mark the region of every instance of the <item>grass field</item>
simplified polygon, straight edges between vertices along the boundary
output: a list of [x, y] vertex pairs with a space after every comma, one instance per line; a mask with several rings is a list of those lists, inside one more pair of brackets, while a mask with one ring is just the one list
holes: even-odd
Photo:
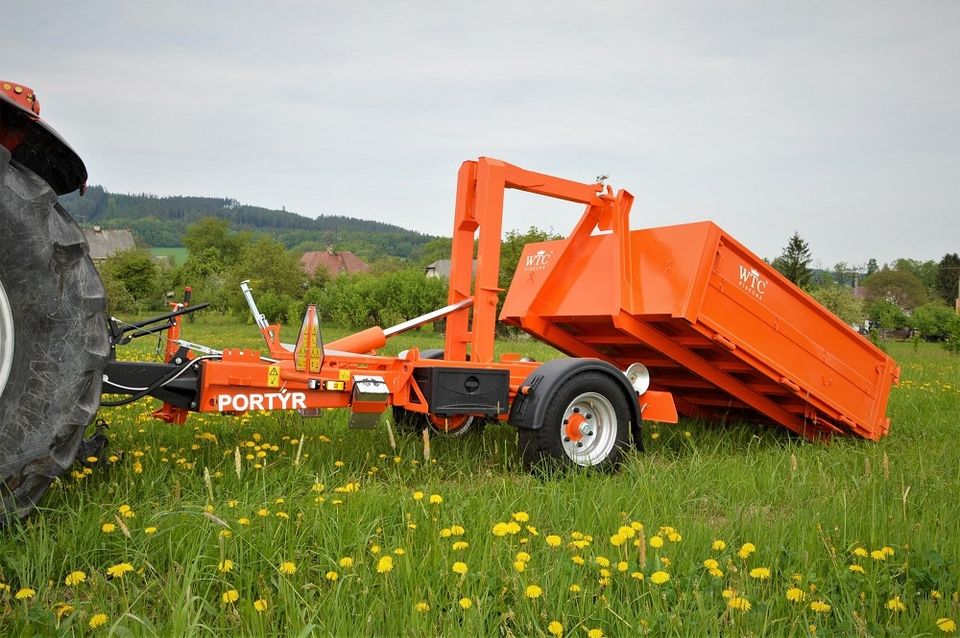
[[[432, 460], [424, 461], [420, 438], [400, 435], [394, 451], [384, 430], [351, 431], [342, 412], [309, 421], [292, 414], [256, 414], [237, 418], [193, 416], [183, 428], [150, 420], [150, 402], [100, 411], [111, 426], [112, 453], [106, 470], [67, 476], [53, 488], [36, 516], [0, 536], [0, 635], [288, 635], [651, 636], [930, 636], [953, 632], [960, 617], [960, 360], [931, 345], [891, 344], [891, 353], [903, 364], [903, 376], [891, 399], [892, 434], [879, 443], [843, 439], [813, 446], [790, 437], [780, 428], [694, 422], [645, 428], [646, 452], [632, 455], [620, 473], [569, 472], [541, 478], [528, 475], [515, 457], [515, 433], [499, 424], [468, 440], [432, 440]], [[255, 329], [213, 318], [186, 325], [185, 338], [212, 345], [257, 345]], [[546, 358], [551, 351], [525, 340], [504, 347]], [[142, 359], [151, 357], [154, 343], [139, 342], [127, 354]], [[395, 348], [440, 342], [426, 335], [397, 341]]]
[[150, 253], [155, 256], [165, 256], [170, 258], [171, 265], [176, 266], [183, 265], [188, 257], [188, 249], [184, 247], [150, 247]]

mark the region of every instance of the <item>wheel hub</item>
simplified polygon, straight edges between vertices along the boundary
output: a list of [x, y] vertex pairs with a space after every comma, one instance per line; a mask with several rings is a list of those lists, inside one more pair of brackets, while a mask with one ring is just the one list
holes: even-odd
[[610, 401], [600, 393], [587, 392], [578, 396], [568, 405], [563, 415], [562, 442], [564, 451], [570, 459], [579, 465], [586, 466], [596, 465], [606, 459], [616, 442], [617, 428], [616, 413]]
[[13, 316], [10, 304], [1, 281], [0, 283], [0, 394], [1, 396], [8, 380], [13, 361], [14, 347], [14, 331]]

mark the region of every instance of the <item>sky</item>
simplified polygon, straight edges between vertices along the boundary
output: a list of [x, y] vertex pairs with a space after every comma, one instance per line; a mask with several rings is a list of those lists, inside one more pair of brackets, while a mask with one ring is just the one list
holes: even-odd
[[[901, 257], [938, 260], [947, 252], [960, 252], [960, 3], [953, 0], [761, 2], [672, 1], [584, 2], [407, 2], [169, 1], [161, 3], [91, 0], [82, 2], [17, 2], [5, 7], [0, 79], [25, 83], [37, 91], [43, 115], [85, 159], [91, 182], [116, 192], [233, 197], [245, 204], [281, 208], [311, 217], [328, 213], [379, 220], [433, 235], [451, 235], [457, 168], [465, 160], [487, 155], [533, 170], [585, 182], [608, 174], [607, 183], [635, 195], [631, 224], [635, 229], [711, 219], [761, 257], [777, 257], [795, 230], [808, 242], [816, 265], [883, 263]], [[504, 228], [525, 230], [532, 225], [566, 234], [583, 211], [571, 204], [511, 192], [506, 201]]]

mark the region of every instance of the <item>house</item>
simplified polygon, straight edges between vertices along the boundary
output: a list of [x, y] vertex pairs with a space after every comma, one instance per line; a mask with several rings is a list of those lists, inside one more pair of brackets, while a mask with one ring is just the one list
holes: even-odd
[[[447, 259], [441, 259], [428, 264], [425, 268], [425, 276], [428, 278], [444, 278], [449, 279], [451, 268], [451, 260]], [[477, 260], [474, 258], [472, 265], [472, 273], [476, 276], [477, 264]]]
[[104, 230], [98, 225], [82, 230], [89, 247], [89, 256], [95, 261], [102, 261], [120, 252], [134, 250], [136, 246], [132, 232], [128, 230]]
[[365, 273], [370, 270], [369, 265], [349, 251], [335, 252], [332, 246], [325, 251], [312, 251], [304, 253], [300, 261], [302, 269], [310, 276], [314, 276], [319, 268], [324, 268], [332, 276], [343, 274]]

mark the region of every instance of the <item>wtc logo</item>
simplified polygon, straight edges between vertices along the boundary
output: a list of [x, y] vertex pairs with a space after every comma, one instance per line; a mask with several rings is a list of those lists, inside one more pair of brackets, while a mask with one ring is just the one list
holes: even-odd
[[767, 288], [768, 281], [762, 278], [758, 270], [754, 268], [750, 269], [743, 265], [739, 265], [739, 286], [758, 300], [762, 300]]
[[544, 269], [553, 253], [552, 251], [545, 251], [541, 249], [535, 253], [526, 257], [525, 262], [525, 271], [536, 271]]

